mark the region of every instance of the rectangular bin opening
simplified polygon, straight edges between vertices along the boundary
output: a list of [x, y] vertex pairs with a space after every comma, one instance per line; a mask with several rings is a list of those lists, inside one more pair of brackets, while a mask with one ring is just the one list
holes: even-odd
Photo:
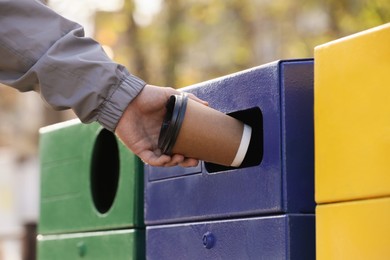
[[257, 107], [253, 107], [245, 110], [237, 111], [227, 114], [235, 118], [252, 127], [252, 134], [249, 147], [245, 158], [243, 162], [240, 167], [229, 167], [211, 163], [205, 162], [205, 167], [208, 172], [212, 173], [230, 170], [243, 168], [260, 165], [263, 155], [263, 121], [261, 109]]

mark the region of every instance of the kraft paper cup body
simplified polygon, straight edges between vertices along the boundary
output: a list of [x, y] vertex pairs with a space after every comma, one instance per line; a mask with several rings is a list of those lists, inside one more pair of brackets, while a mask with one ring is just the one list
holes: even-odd
[[[168, 151], [169, 154], [181, 154], [187, 157], [194, 158], [221, 165], [239, 167], [244, 158], [248, 148], [251, 135], [251, 128], [240, 121], [234, 118], [186, 97], [186, 103], [176, 96], [176, 105], [186, 105], [185, 109], [176, 107], [176, 111], [170, 104], [172, 110], [164, 120], [165, 124], [169, 123], [172, 126], [178, 125], [180, 128], [178, 132], [170, 131], [176, 134], [175, 138], [170, 145], [171, 150]], [[167, 136], [160, 133], [159, 147], [163, 139], [167, 144]], [[180, 122], [172, 122], [181, 117]]]

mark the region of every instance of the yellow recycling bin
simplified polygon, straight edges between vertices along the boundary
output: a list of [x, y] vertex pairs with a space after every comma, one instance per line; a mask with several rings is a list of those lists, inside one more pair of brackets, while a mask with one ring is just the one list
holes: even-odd
[[315, 85], [314, 89], [315, 125], [315, 195], [318, 205], [316, 209], [316, 254], [318, 260], [341, 259], [390, 259], [390, 130], [390, 23], [316, 47], [315, 52]]
[[363, 199], [384, 196], [390, 196], [390, 55], [390, 23], [382, 26], [316, 47], [315, 52], [315, 161], [315, 186], [317, 203], [325, 203], [358, 199]]

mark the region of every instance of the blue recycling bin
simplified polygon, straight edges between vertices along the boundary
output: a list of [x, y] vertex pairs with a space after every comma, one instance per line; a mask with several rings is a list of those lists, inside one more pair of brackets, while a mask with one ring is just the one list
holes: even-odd
[[236, 168], [223, 167], [201, 161], [198, 166], [189, 168], [176, 167], [164, 168], [145, 165], [145, 224], [151, 225], [220, 219], [282, 214], [301, 214], [314, 213], [315, 206], [314, 197], [314, 146], [313, 115], [313, 59], [285, 60], [274, 62], [185, 88], [182, 91], [193, 93], [208, 102], [211, 107], [237, 118], [253, 127], [258, 146], [254, 152], [254, 164], [248, 167]]

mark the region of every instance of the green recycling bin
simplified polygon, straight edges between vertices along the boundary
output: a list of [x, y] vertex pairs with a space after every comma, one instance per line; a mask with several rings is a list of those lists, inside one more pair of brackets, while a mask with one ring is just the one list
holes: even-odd
[[126, 148], [116, 136], [96, 123], [90, 124], [82, 124], [78, 119], [65, 122], [42, 128], [40, 132], [41, 189], [40, 208], [40, 219], [38, 228], [39, 234], [59, 234], [103, 230], [143, 228], [143, 165], [139, 158]]

